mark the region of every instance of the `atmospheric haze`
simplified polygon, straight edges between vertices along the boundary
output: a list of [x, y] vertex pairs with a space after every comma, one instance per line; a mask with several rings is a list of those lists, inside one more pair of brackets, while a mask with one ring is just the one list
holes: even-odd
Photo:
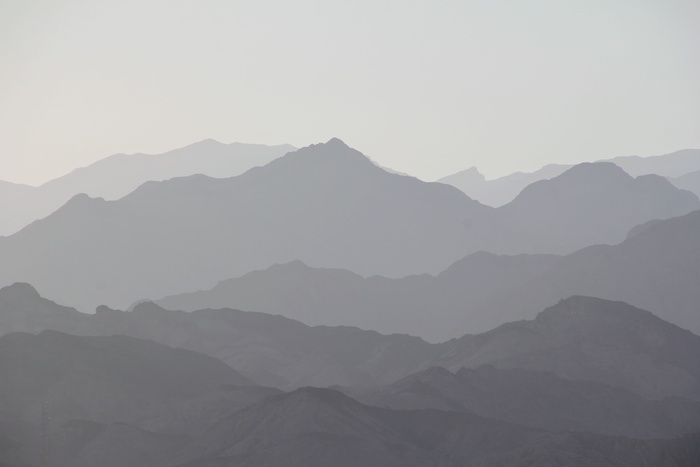
[[634, 154], [649, 156], [700, 146], [700, 63], [698, 59], [700, 3], [675, 0], [485, 2], [481, 1], [234, 2], [134, 1], [4, 1], [0, 2], [0, 166], [3, 180], [35, 185], [115, 153], [159, 153], [210, 137], [221, 141], [305, 146], [338, 136], [385, 166], [431, 181], [474, 165], [491, 178], [519, 170], [534, 170], [549, 162], [571, 163]]

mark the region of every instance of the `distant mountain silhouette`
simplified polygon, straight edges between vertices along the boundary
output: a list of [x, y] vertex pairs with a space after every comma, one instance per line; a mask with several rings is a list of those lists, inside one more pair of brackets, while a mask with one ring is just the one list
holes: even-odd
[[622, 156], [607, 160], [616, 164], [632, 176], [636, 176], [650, 174], [654, 174], [666, 177], [678, 177], [688, 173], [700, 170], [700, 149], [684, 149], [663, 155], [646, 157], [632, 156]]
[[700, 317], [697, 312], [700, 301], [700, 291], [696, 286], [700, 281], [700, 210], [681, 217], [646, 223], [632, 230], [628, 238], [618, 245], [589, 247], [563, 257], [552, 255], [499, 256], [482, 252], [467, 256], [436, 276], [423, 275], [392, 279], [380, 277], [362, 278], [346, 271], [315, 269], [298, 262], [281, 265], [222, 282], [211, 290], [172, 296], [157, 301], [165, 308], [185, 310], [208, 308], [235, 308], [279, 314], [311, 324], [352, 325], [379, 330], [386, 333], [401, 332], [420, 336], [433, 342], [441, 341], [467, 333], [483, 332], [505, 322], [534, 317], [537, 312], [561, 299], [574, 295], [586, 295], [624, 301], [652, 311], [665, 320], [700, 334]]
[[502, 256], [482, 252], [467, 256], [436, 276], [426, 274], [395, 279], [376, 276], [365, 278], [345, 270], [312, 268], [299, 261], [273, 266], [265, 270], [252, 272], [241, 277], [221, 282], [211, 290], [170, 296], [156, 302], [167, 309], [190, 311], [207, 308], [233, 308], [279, 314], [312, 325], [347, 325], [376, 330], [383, 333], [405, 333], [420, 336], [433, 342], [438, 342], [470, 332], [486, 330], [502, 323], [499, 316], [469, 314], [467, 310], [478, 308], [503, 291], [525, 284], [533, 277], [540, 275], [560, 257], [553, 255], [536, 255]]
[[343, 390], [353, 398], [372, 405], [407, 410], [432, 408], [442, 410], [470, 411], [483, 416], [555, 431], [563, 430], [591, 432], [640, 438], [673, 437], [700, 431], [700, 403], [676, 398], [651, 401], [630, 391], [594, 382], [563, 379], [554, 373], [517, 369], [497, 369], [489, 364], [475, 369], [464, 368], [454, 373], [440, 367], [433, 367], [387, 386], [368, 389], [351, 388]]
[[343, 268], [365, 276], [378, 275], [397, 277], [420, 273], [436, 273], [467, 254], [481, 250], [499, 253], [570, 252], [589, 244], [619, 242], [633, 225], [675, 215], [700, 207], [700, 201], [691, 193], [680, 191], [658, 176], [632, 179], [611, 164], [579, 165], [554, 179], [531, 186], [508, 205], [496, 210], [477, 203], [452, 187], [388, 173], [337, 139], [294, 152], [232, 179], [215, 179], [200, 175], [146, 183], [117, 202], [77, 195], [57, 212], [0, 241], [0, 285], [30, 282], [51, 298], [88, 312], [101, 303], [125, 309], [132, 301], [213, 287], [220, 280], [298, 259], [317, 267]]
[[[441, 178], [437, 182], [449, 184], [458, 188], [472, 198], [490, 206], [499, 207], [511, 201], [527, 186], [538, 181], [550, 179], [559, 175], [574, 165], [550, 164], [530, 173], [517, 172], [496, 179], [486, 180], [475, 167]], [[631, 156], [624, 156], [602, 160], [597, 162], [611, 162], [617, 165], [634, 177], [642, 175], [654, 174], [670, 178], [676, 178], [700, 170], [700, 149], [686, 149], [664, 155], [647, 157]], [[688, 189], [700, 197], [700, 192], [679, 183], [678, 188]]]
[[365, 275], [380, 274], [395, 276], [442, 269], [473, 248], [472, 227], [493, 210], [478, 203], [452, 187], [388, 173], [335, 138], [329, 142], [304, 148], [232, 179], [213, 179], [201, 175], [147, 183], [123, 199], [111, 202], [78, 195], [57, 212], [11, 236], [0, 239], [0, 285], [21, 281], [32, 283], [52, 298], [87, 311], [102, 303], [121, 308], [142, 297], [154, 297], [211, 286], [220, 280], [281, 262], [301, 259], [317, 266], [343, 267]]
[[136, 154], [116, 154], [35, 187], [12, 184], [0, 181], [0, 235], [10, 235], [35, 220], [47, 216], [76, 195], [82, 193], [111, 200], [121, 198], [147, 181], [158, 181], [195, 174], [202, 174], [218, 178], [238, 175], [253, 167], [263, 165], [295, 149], [289, 145], [270, 146], [238, 143], [225, 144], [209, 139], [158, 155]]
[[661, 219], [682, 215], [700, 208], [700, 202], [694, 194], [677, 189], [662, 176], [648, 175], [633, 178], [611, 162], [581, 163], [550, 180], [544, 180], [528, 185], [512, 202], [498, 209], [504, 231], [517, 232], [517, 238], [492, 251], [513, 254], [532, 251], [565, 254], [586, 246], [597, 244], [614, 244], [623, 241], [631, 227], [653, 219]]
[[535, 182], [556, 177], [571, 167], [573, 165], [549, 164], [536, 171], [529, 173], [518, 172], [499, 178], [488, 180], [474, 167], [437, 180], [438, 182], [448, 184], [456, 187], [475, 200], [492, 207], [500, 207], [510, 202], [527, 186]]
[[681, 176], [669, 179], [676, 187], [690, 191], [700, 197], [700, 170], [698, 170]]

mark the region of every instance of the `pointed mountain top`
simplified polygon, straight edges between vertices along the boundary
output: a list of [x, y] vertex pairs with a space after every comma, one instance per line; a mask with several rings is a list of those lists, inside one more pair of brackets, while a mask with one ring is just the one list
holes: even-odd
[[342, 140], [336, 137], [332, 137], [327, 143], [324, 144], [327, 146], [334, 146], [338, 147], [349, 148]]

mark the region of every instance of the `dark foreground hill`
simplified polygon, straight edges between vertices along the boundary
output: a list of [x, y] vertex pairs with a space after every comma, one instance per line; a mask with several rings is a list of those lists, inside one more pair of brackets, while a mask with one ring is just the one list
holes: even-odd
[[81, 419], [84, 426], [119, 423], [163, 434], [192, 435], [205, 429], [224, 416], [276, 392], [259, 386], [220, 361], [204, 355], [126, 336], [80, 337], [53, 331], [44, 331], [40, 334], [12, 333], [0, 337], [0, 437], [4, 437], [5, 459], [0, 454], [0, 465], [7, 457], [37, 462], [40, 449], [40, 425], [43, 415], [50, 417], [48, 429], [61, 431], [65, 425]]
[[472, 414], [431, 410], [399, 411], [365, 406], [336, 391], [324, 389], [304, 388], [288, 394], [273, 396], [223, 419], [202, 435], [188, 438], [158, 435], [123, 425], [70, 426], [61, 432], [63, 442], [56, 447], [64, 455], [56, 465], [78, 467], [121, 467], [127, 465], [131, 467], [202, 467], [343, 466], [429, 466], [454, 467], [466, 465], [484, 467], [548, 466], [579, 465], [607, 467], [694, 467], [700, 453], [698, 434], [671, 440], [639, 440], [582, 433], [555, 433], [483, 418]]
[[567, 430], [626, 436], [637, 438], [669, 438], [700, 431], [700, 403], [678, 398], [668, 398], [660, 400], [649, 400], [630, 391], [597, 382], [565, 379], [552, 372], [517, 369], [498, 369], [491, 365], [485, 365], [475, 369], [463, 368], [454, 373], [440, 367], [433, 367], [384, 387], [364, 388], [343, 388], [344, 392], [356, 399], [372, 405], [404, 410], [429, 408], [452, 411], [468, 411], [487, 417], [554, 431]]
[[[52, 465], [77, 467], [98, 465], [102, 467], [330, 465], [525, 466], [529, 465], [694, 466], [700, 447], [697, 430], [700, 371], [700, 337], [623, 303], [574, 296], [540, 313], [535, 320], [510, 323], [480, 335], [469, 335], [437, 345], [409, 336], [387, 336], [354, 328], [309, 327], [283, 317], [229, 310], [203, 310], [190, 313], [168, 311], [146, 302], [130, 313], [101, 307], [97, 315], [86, 315], [42, 299], [30, 286], [20, 284], [0, 290], [0, 330], [23, 328], [35, 333], [47, 324], [102, 336], [79, 337], [48, 330], [36, 335], [14, 332], [0, 337], [0, 394], [3, 410], [0, 419], [0, 464], [26, 467], [36, 464], [42, 404], [48, 399], [51, 415]], [[277, 391], [254, 386], [220, 361], [194, 352], [164, 347], [162, 343], [192, 349], [225, 359], [231, 366], [292, 386], [305, 381], [383, 386], [379, 394], [353, 389], [360, 398], [374, 397], [373, 403], [404, 408], [435, 407], [441, 410], [395, 410], [366, 406], [336, 391], [308, 388], [263, 399]], [[599, 433], [627, 434], [643, 438], [685, 436], [667, 440], [614, 437]], [[161, 345], [132, 337], [153, 339]]]
[[[312, 384], [318, 386], [386, 385], [436, 364], [454, 371], [491, 364], [498, 368], [550, 371], [565, 379], [592, 381], [626, 389], [644, 397], [659, 398], [678, 396], [700, 400], [700, 337], [662, 320], [650, 313], [622, 303], [587, 297], [571, 297], [541, 312], [534, 320], [509, 323], [482, 334], [468, 335], [439, 344], [430, 344], [418, 338], [405, 335], [386, 335], [350, 327], [313, 327], [279, 316], [226, 309], [197, 311], [190, 313], [166, 310], [145, 302], [129, 312], [101, 308], [95, 316], [65, 309], [42, 299], [27, 285], [17, 285], [0, 291], [0, 328], [36, 332], [52, 327], [64, 332], [98, 335], [125, 334], [199, 352], [219, 358], [248, 377], [262, 384], [290, 388]], [[67, 320], [46, 320], [51, 307], [71, 315]], [[43, 300], [44, 312], [32, 313]], [[31, 307], [20, 308], [25, 300], [34, 303]], [[17, 321], [25, 327], [18, 329]]]

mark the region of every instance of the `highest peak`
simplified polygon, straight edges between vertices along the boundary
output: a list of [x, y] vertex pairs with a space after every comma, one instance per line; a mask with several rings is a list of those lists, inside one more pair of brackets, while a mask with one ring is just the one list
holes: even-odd
[[298, 149], [297, 151], [291, 152], [268, 165], [269, 166], [283, 166], [300, 164], [304, 166], [308, 164], [312, 165], [316, 167], [322, 166], [340, 168], [345, 170], [351, 167], [366, 167], [377, 168], [375, 164], [366, 156], [360, 152], [350, 147], [341, 140], [337, 138], [332, 138], [328, 142], [315, 144]]
[[348, 148], [350, 147], [340, 139], [336, 137], [332, 137], [329, 141], [325, 143], [325, 146]]

